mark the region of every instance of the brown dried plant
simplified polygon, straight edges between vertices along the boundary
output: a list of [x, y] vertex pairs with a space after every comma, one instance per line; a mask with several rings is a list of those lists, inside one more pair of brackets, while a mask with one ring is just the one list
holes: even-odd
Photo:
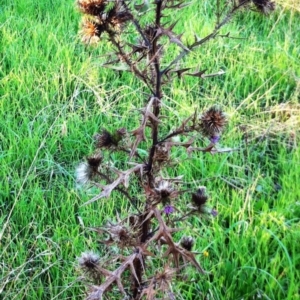
[[[112, 131], [102, 128], [100, 132], [94, 136], [96, 152], [77, 167], [77, 182], [94, 184], [101, 191], [85, 205], [106, 197], [110, 197], [112, 192], [121, 193], [132, 205], [134, 212], [123, 219], [117, 218], [114, 222], [102, 227], [92, 229], [104, 238], [100, 242], [107, 247], [116, 245], [120, 252], [112, 252], [108, 259], [103, 260], [95, 253], [85, 251], [79, 259], [79, 265], [85, 276], [88, 287], [86, 299], [90, 300], [109, 299], [176, 299], [173, 291], [174, 283], [183, 279], [185, 265], [192, 265], [199, 273], [206, 274], [197, 259], [193, 249], [194, 241], [192, 237], [184, 237], [177, 243], [173, 234], [181, 230], [175, 225], [193, 215], [206, 214], [216, 217], [217, 211], [207, 205], [208, 197], [205, 186], [192, 190], [185, 187], [182, 177], [170, 178], [162, 178], [163, 170], [165, 175], [172, 164], [171, 153], [173, 147], [184, 147], [189, 154], [196, 151], [212, 153], [220, 153], [232, 150], [216, 148], [227, 121], [224, 112], [218, 107], [212, 107], [200, 115], [196, 111], [185, 119], [180, 125], [168, 134], [163, 135], [164, 118], [162, 118], [164, 87], [171, 84], [176, 77], [192, 76], [200, 78], [215, 76], [219, 74], [206, 74], [206, 70], [191, 71], [190, 68], [178, 68], [179, 62], [187, 55], [210, 40], [220, 36], [220, 29], [232, 19], [236, 13], [246, 8], [258, 10], [266, 14], [274, 9], [274, 3], [268, 0], [216, 0], [216, 22], [213, 31], [201, 39], [195, 34], [194, 40], [188, 44], [183, 43], [182, 35], [175, 31], [177, 22], [171, 22], [171, 15], [182, 10], [191, 3], [183, 0], [143, 0], [139, 5], [135, 1], [119, 0], [77, 0], [77, 6], [83, 15], [82, 32], [82, 41], [88, 44], [106, 40], [113, 46], [113, 52], [103, 66], [131, 73], [143, 83], [148, 90], [148, 95], [145, 99], [145, 106], [140, 109], [142, 117], [139, 125], [135, 129], [123, 128]], [[112, 152], [124, 152], [129, 158], [123, 163], [130, 168], [121, 170], [109, 165], [105, 158]], [[168, 61], [166, 54], [171, 44], [179, 48], [179, 54]], [[201, 148], [194, 146], [200, 134], [210, 142], [206, 147]], [[143, 141], [148, 141], [147, 156], [141, 156], [137, 150]], [[180, 200], [190, 198], [190, 205], [181, 207]], [[186, 137], [187, 142], [180, 142], [174, 139], [177, 135]], [[131, 179], [136, 184], [132, 190]], [[170, 218], [175, 211], [177, 218]], [[135, 186], [139, 185], [139, 196]], [[136, 43], [131, 42], [134, 34]], [[124, 30], [130, 27], [130, 34]], [[225, 36], [230, 38], [230, 33]], [[185, 211], [179, 210], [185, 207]]]

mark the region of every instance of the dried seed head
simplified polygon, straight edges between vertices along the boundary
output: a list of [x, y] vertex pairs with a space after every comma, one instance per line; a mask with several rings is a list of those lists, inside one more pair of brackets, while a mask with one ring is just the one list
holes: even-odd
[[155, 153], [153, 159], [155, 161], [159, 163], [160, 164], [169, 161], [170, 153], [170, 148], [163, 144], [159, 145], [158, 144], [155, 148]]
[[97, 172], [99, 167], [101, 163], [103, 158], [101, 154], [100, 153], [96, 153], [91, 156], [87, 157], [87, 162], [91, 169], [95, 172]]
[[164, 292], [170, 289], [172, 280], [175, 275], [176, 277], [176, 269], [171, 268], [167, 265], [166, 264], [163, 271], [157, 274], [156, 273], [155, 280], [160, 290]]
[[276, 5], [275, 2], [273, 2], [269, 0], [252, 0], [258, 11], [264, 14], [268, 14], [275, 10]]
[[99, 284], [101, 279], [101, 272], [99, 272], [99, 265], [100, 257], [96, 254], [93, 252], [83, 252], [79, 258], [78, 257], [78, 262], [80, 267], [85, 274], [94, 281], [94, 282]]
[[165, 180], [160, 180], [162, 181], [159, 181], [157, 186], [155, 189], [155, 190], [157, 194], [163, 202], [171, 198], [175, 198], [178, 194], [178, 193], [173, 187], [170, 182], [169, 182]]
[[180, 242], [180, 245], [185, 249], [189, 251], [191, 251], [194, 244], [194, 239], [192, 237], [188, 236], [187, 237], [183, 237]]
[[113, 224], [109, 223], [106, 227], [106, 231], [109, 233], [110, 237], [108, 241], [105, 241], [109, 243], [112, 242], [116, 242], [119, 246], [123, 247], [126, 246], [130, 246], [134, 244], [133, 236], [125, 226], [122, 226], [118, 224]]
[[200, 123], [200, 129], [203, 135], [209, 138], [212, 138], [219, 137], [227, 122], [226, 118], [223, 112], [219, 109], [215, 107], [212, 107], [201, 116]]
[[206, 187], [202, 186], [198, 188], [197, 192], [192, 194], [192, 201], [194, 205], [198, 208], [205, 204], [207, 202], [208, 198], [208, 196], [206, 194]]
[[106, 4], [107, 1], [99, 0], [78, 0], [77, 3], [77, 5], [79, 9], [82, 13], [91, 15], [96, 16], [100, 15], [104, 11]]
[[208, 201], [208, 197], [206, 194], [206, 188], [202, 186], [198, 188], [197, 192], [192, 194], [192, 201], [195, 206], [200, 213], [212, 215], [214, 217], [216, 217], [218, 213], [216, 210], [211, 207], [206, 205], [207, 199]]
[[104, 129], [103, 129], [101, 134], [96, 134], [94, 137], [94, 138], [96, 142], [96, 147], [99, 148], [109, 148], [114, 145], [113, 137], [112, 136], [110, 132]]
[[115, 1], [115, 4], [111, 7], [107, 9], [103, 9], [97, 13], [98, 18], [102, 24], [103, 24], [110, 34], [114, 31], [119, 31], [122, 29], [126, 22], [127, 22], [133, 18], [132, 14], [127, 10], [124, 8], [120, 1]]
[[99, 266], [99, 262], [100, 258], [99, 255], [94, 253], [95, 252], [84, 252], [80, 255], [82, 256], [78, 258], [79, 266], [84, 270], [88, 270], [97, 268], [98, 264]]
[[99, 148], [109, 148], [118, 146], [118, 144], [122, 139], [122, 138], [126, 133], [126, 129], [124, 128], [120, 128], [122, 129], [119, 129], [113, 134], [108, 131], [105, 129], [103, 129], [101, 134], [96, 134], [94, 137], [94, 138], [96, 142], [96, 147]]
[[82, 37], [82, 42], [88, 44], [94, 44], [98, 42], [103, 31], [101, 28], [101, 25], [96, 22], [93, 20], [87, 19], [85, 18], [82, 23], [82, 28], [80, 32], [80, 33]]

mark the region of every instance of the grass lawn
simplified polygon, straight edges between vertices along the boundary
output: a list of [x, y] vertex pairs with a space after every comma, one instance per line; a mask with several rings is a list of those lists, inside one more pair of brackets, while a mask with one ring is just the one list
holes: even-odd
[[[131, 208], [126, 199], [116, 193], [109, 199], [102, 199], [90, 205], [81, 206], [98, 192], [94, 190], [77, 189], [74, 175], [76, 166], [93, 151], [93, 135], [103, 127], [116, 129], [124, 126], [130, 130], [137, 127], [140, 117], [137, 109], [143, 107], [146, 89], [127, 73], [119, 73], [100, 67], [105, 51], [112, 46], [103, 41], [98, 47], [85, 47], [78, 36], [80, 16], [73, 1], [20, 0], [16, 1], [0, 0], [0, 276], [0, 299], [46, 299], [83, 299], [85, 289], [80, 281], [76, 258], [85, 250], [99, 250], [94, 236], [86, 227], [98, 226]], [[300, 117], [300, 5], [298, 0], [282, 1], [278, 2], [277, 11], [268, 17], [249, 11], [240, 14], [221, 31], [240, 39], [220, 37], [211, 41], [184, 60], [185, 66], [206, 69], [209, 74], [224, 70], [224, 75], [205, 79], [189, 78], [176, 80], [173, 85], [165, 90], [164, 107], [166, 130], [174, 128], [197, 107], [201, 111], [215, 104], [221, 106], [229, 117], [229, 125], [221, 140], [221, 147], [239, 148], [239, 151], [213, 156], [197, 152], [190, 160], [182, 148], [172, 154], [179, 164], [176, 170], [169, 170], [171, 175], [182, 175], [193, 186], [206, 185], [213, 205], [219, 212], [217, 219], [209, 220], [195, 218], [188, 224], [183, 224], [184, 233], [197, 239], [195, 250], [206, 255], [199, 255], [198, 260], [211, 275], [205, 276], [190, 271], [190, 280], [177, 286], [178, 299], [271, 299], [300, 299], [300, 156], [299, 139]], [[184, 41], [191, 39], [195, 31], [200, 37], [210, 32], [214, 25], [213, 4], [209, 1], [199, 1], [199, 11], [188, 8], [179, 23], [179, 32], [185, 32]], [[122, 165], [122, 157], [114, 155], [110, 158], [116, 164]]]

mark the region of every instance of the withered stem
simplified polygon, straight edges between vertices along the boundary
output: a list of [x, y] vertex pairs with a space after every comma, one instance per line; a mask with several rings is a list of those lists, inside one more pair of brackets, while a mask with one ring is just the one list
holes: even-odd
[[[155, 92], [152, 96], [156, 99], [153, 102], [153, 113], [157, 118], [160, 113], [160, 100], [162, 96], [161, 87], [161, 75], [160, 68], [159, 55], [157, 55], [158, 47], [157, 43], [159, 38], [155, 37], [151, 42], [152, 43], [150, 53], [150, 62], [154, 56], [153, 62], [155, 73], [156, 82], [155, 83]], [[147, 178], [148, 176], [148, 183], [150, 187], [154, 187], [154, 179], [152, 171], [153, 159], [155, 152], [155, 147], [158, 141], [158, 137], [159, 123], [155, 120], [151, 119], [152, 127], [152, 144], [149, 155], [148, 163], [147, 168], [148, 166]], [[147, 214], [149, 207], [149, 203], [150, 202], [146, 201], [145, 206], [145, 214], [141, 216], [141, 241], [140, 239], [141, 244], [146, 243], [149, 233], [150, 227], [150, 219], [145, 220], [147, 216]], [[160, 25], [162, 14], [161, 15], [162, 7], [162, 0], [156, 0], [156, 7], [155, 26], [157, 30]], [[140, 261], [135, 260], [135, 268], [138, 278], [142, 278], [145, 266], [142, 266]], [[139, 291], [139, 287], [140, 283], [133, 277], [134, 284], [133, 285], [133, 293], [134, 299], [138, 299]]]
[[[133, 15], [131, 22], [132, 21], [134, 25], [136, 28], [136, 29], [141, 36], [145, 43], [148, 48], [152, 47], [151, 46], [151, 44], [144, 34], [142, 29], [139, 23], [134, 17]], [[123, 0], [122, 3], [123, 7], [129, 12], [130, 12], [130, 10], [127, 5], [125, 1]]]
[[169, 134], [157, 142], [157, 146], [159, 144], [165, 143], [164, 142], [173, 137], [181, 134], [188, 133], [192, 131], [193, 131], [193, 129], [189, 127], [190, 128], [175, 131]]
[[129, 58], [127, 53], [125, 53], [120, 42], [117, 41], [115, 37], [115, 33], [112, 31], [108, 30], [107, 32], [108, 32], [110, 39], [110, 40], [114, 46], [118, 49], [118, 52], [121, 57], [129, 67], [131, 71], [135, 74], [135, 76], [144, 82], [147, 86], [152, 93], [152, 87], [150, 86], [148, 81], [146, 77], [144, 76], [143, 75], [132, 62]]
[[188, 49], [183, 49], [179, 54], [162, 72], [164, 73], [168, 71], [174, 65], [178, 62], [186, 55], [191, 51], [205, 43], [210, 40], [216, 37], [219, 33], [220, 28], [222, 27], [230, 21], [236, 12], [249, 2], [246, 0], [241, 2], [236, 6], [234, 6], [230, 12], [224, 17], [222, 21], [218, 20], [218, 21], [213, 31], [208, 35], [202, 39], [198, 41], [196, 40], [193, 44], [188, 47]]
[[[160, 70], [160, 66], [159, 55], [155, 54], [159, 51], [157, 46], [158, 38], [154, 38], [152, 42], [152, 46], [151, 55], [155, 57], [153, 62], [155, 70], [156, 81], [155, 92], [154, 97], [156, 98], [153, 104], [153, 112], [156, 117], [158, 117], [160, 113], [160, 101], [162, 96], [161, 85], [161, 76], [162, 74]], [[154, 185], [154, 181], [152, 173], [153, 158], [155, 153], [155, 147], [158, 141], [158, 131], [159, 123], [153, 119], [152, 123], [153, 127], [152, 128], [152, 146], [150, 150], [148, 164], [148, 182], [151, 187], [155, 186]], [[157, 30], [160, 26], [162, 15], [162, 0], [157, 0], [156, 3], [155, 24]], [[145, 236], [149, 234], [147, 233]]]

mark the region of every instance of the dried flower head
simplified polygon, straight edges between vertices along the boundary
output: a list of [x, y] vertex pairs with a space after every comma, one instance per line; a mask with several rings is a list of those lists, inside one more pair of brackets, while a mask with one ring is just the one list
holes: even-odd
[[101, 275], [98, 268], [100, 259], [99, 255], [98, 255], [93, 252], [83, 252], [79, 258], [78, 257], [78, 262], [80, 267], [87, 276], [92, 279], [96, 282], [99, 283]]
[[176, 269], [170, 268], [167, 264], [164, 268], [164, 270], [156, 275], [155, 278], [156, 284], [157, 284], [159, 289], [164, 292], [168, 290], [170, 290], [173, 277], [176, 276]]
[[84, 270], [88, 270], [97, 268], [98, 264], [99, 266], [99, 262], [100, 258], [99, 255], [95, 253], [90, 251], [91, 252], [83, 252], [79, 258], [78, 259], [79, 266]]
[[264, 14], [268, 14], [275, 10], [276, 5], [274, 4], [276, 3], [269, 0], [252, 0], [258, 11]]
[[162, 181], [159, 181], [155, 189], [156, 192], [159, 197], [163, 202], [164, 203], [169, 199], [177, 197], [178, 193], [179, 192], [175, 190], [170, 182], [165, 180], [160, 180]]
[[103, 31], [100, 24], [93, 20], [85, 18], [82, 23], [82, 28], [80, 32], [80, 33], [82, 37], [82, 42], [88, 44], [94, 44], [98, 42]]
[[153, 159], [155, 161], [159, 163], [159, 164], [170, 161], [169, 160], [170, 154], [170, 147], [168, 147], [164, 144], [160, 144], [155, 147], [155, 153]]
[[106, 4], [107, 1], [103, 0], [78, 0], [77, 3], [77, 5], [79, 9], [82, 13], [91, 15], [96, 16], [100, 15], [104, 11]]
[[91, 169], [95, 172], [97, 172], [99, 167], [101, 163], [103, 158], [101, 154], [102, 153], [96, 153], [88, 157], [87, 158], [87, 162]]
[[126, 246], [130, 246], [134, 245], [134, 234], [131, 234], [128, 229], [124, 226], [117, 224], [115, 224], [109, 223], [106, 227], [105, 231], [110, 235], [109, 240], [108, 240], [104, 242], [108, 244], [114, 242], [118, 244], [118, 245], [122, 247]]
[[184, 237], [183, 237], [180, 242], [180, 245], [185, 249], [189, 251], [191, 251], [193, 246], [194, 246], [194, 239], [192, 237], [188, 236]]
[[207, 202], [208, 198], [207, 194], [206, 193], [206, 187], [202, 186], [198, 188], [197, 192], [192, 194], [192, 201], [194, 205], [198, 208], [205, 204]]
[[120, 128], [122, 129], [119, 129], [113, 134], [108, 131], [105, 129], [103, 129], [101, 134], [96, 134], [94, 137], [94, 138], [96, 142], [96, 147], [99, 148], [109, 148], [118, 146], [118, 144], [121, 140], [123, 136], [124, 136], [126, 132], [125, 128]]
[[200, 129], [203, 135], [212, 139], [214, 139], [217, 137], [219, 137], [227, 122], [226, 118], [224, 114], [221, 110], [216, 107], [213, 107], [208, 110], [201, 116], [200, 123]]
[[214, 217], [216, 217], [218, 213], [217, 212], [217, 211], [209, 206], [206, 205], [206, 203], [208, 199], [208, 197], [206, 193], [206, 188], [203, 186], [198, 188], [197, 192], [192, 194], [192, 201], [195, 206], [200, 213], [212, 215]]

